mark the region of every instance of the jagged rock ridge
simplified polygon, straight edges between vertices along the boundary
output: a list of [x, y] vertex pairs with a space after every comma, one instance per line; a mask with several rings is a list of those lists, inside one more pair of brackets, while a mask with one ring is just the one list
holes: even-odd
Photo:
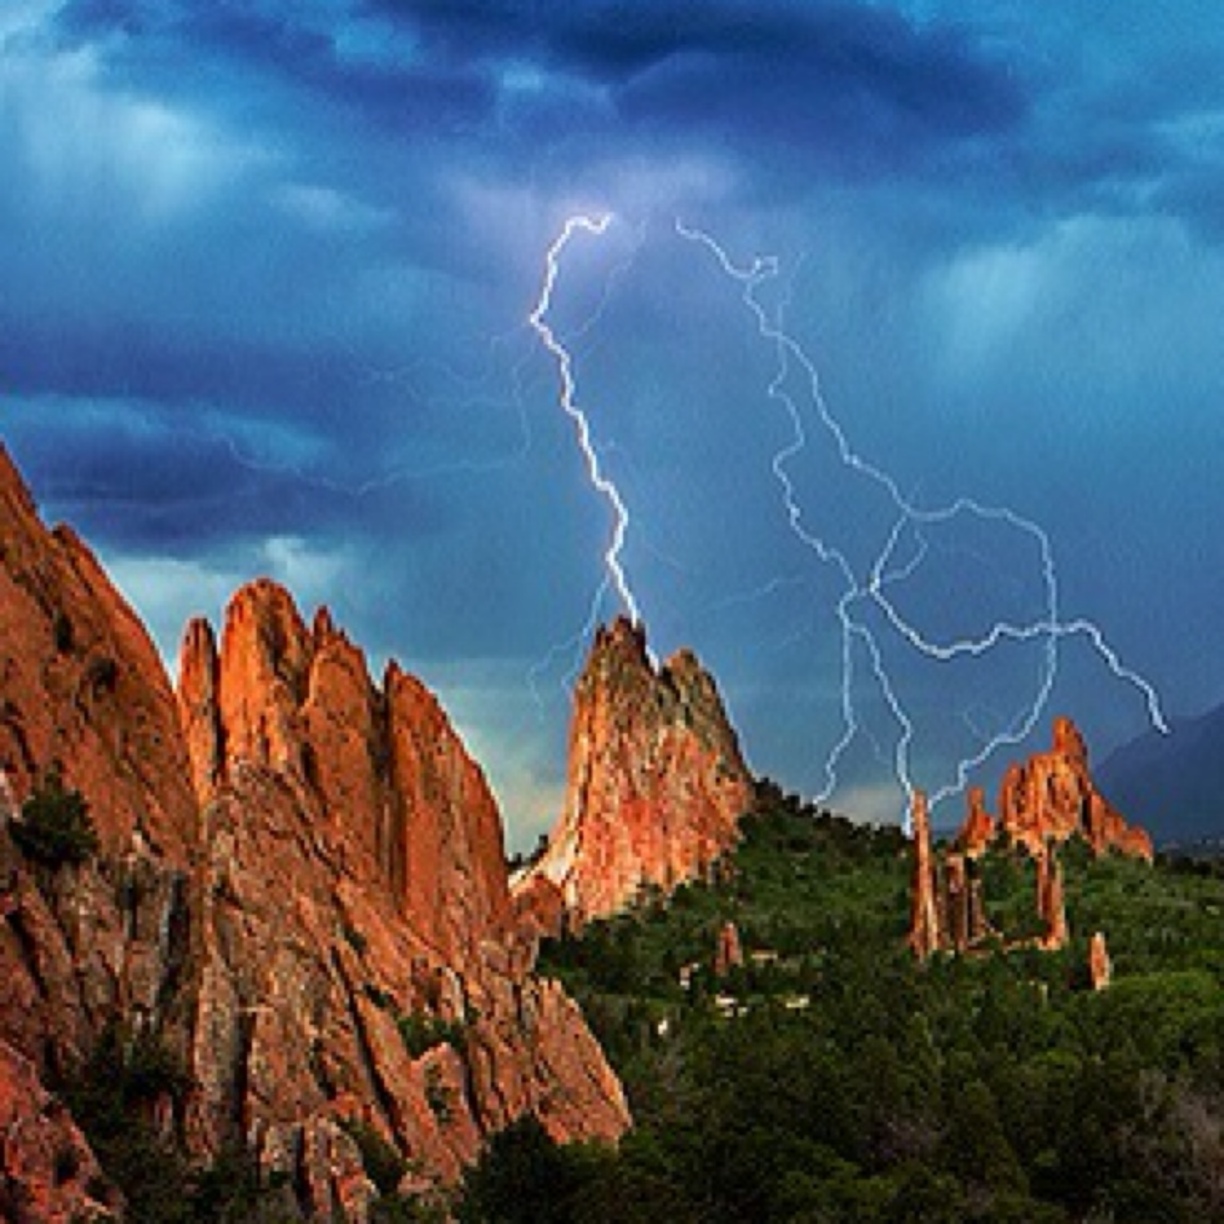
[[[530, 1111], [558, 1138], [616, 1137], [629, 1122], [623, 1093], [577, 1008], [559, 986], [531, 974], [534, 944], [513, 922], [498, 813], [485, 781], [431, 693], [393, 664], [374, 686], [362, 655], [323, 611], [308, 628], [285, 590], [263, 580], [241, 590], [231, 602], [219, 646], [209, 625], [194, 621], [184, 636], [177, 700], [145, 632], [82, 544], [69, 531], [46, 532], [16, 472], [0, 450], [0, 807], [0, 968], [9, 986], [0, 1009], [0, 1059], [39, 1084], [79, 1065], [109, 1024], [154, 1037], [179, 1056], [192, 1088], [155, 1109], [164, 1133], [204, 1160], [239, 1142], [288, 1179], [306, 1209], [319, 1218], [364, 1217], [372, 1192], [348, 1128], [356, 1118], [383, 1135], [427, 1182], [452, 1180], [489, 1133]], [[39, 785], [53, 761], [89, 801], [102, 845], [94, 860], [50, 869], [29, 863], [8, 833], [19, 803]]]
[[1059, 844], [1076, 835], [1085, 839], [1097, 856], [1112, 849], [1151, 861], [1153, 852], [1150, 836], [1141, 827], [1129, 825], [1097, 789], [1089, 771], [1087, 747], [1082, 735], [1069, 717], [1055, 719], [1051, 751], [1033, 755], [1024, 765], [1013, 764], [1004, 776], [999, 795], [999, 822], [1001, 830], [1035, 854], [1043, 843]]
[[516, 902], [547, 929], [563, 919], [574, 925], [617, 912], [651, 886], [667, 891], [700, 873], [737, 842], [739, 818], [753, 806], [754, 786], [715, 684], [691, 652], [683, 650], [658, 667], [648, 655], [644, 630], [622, 617], [598, 632], [576, 689], [569, 741], [567, 788], [563, 811], [540, 858], [514, 882]]

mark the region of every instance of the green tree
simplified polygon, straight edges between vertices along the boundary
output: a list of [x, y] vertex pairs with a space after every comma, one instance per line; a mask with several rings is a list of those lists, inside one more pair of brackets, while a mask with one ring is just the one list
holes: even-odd
[[493, 1137], [480, 1161], [465, 1177], [457, 1210], [458, 1219], [464, 1224], [570, 1224], [571, 1198], [578, 1190], [581, 1178], [573, 1159], [550, 1138], [536, 1119], [529, 1114]]
[[19, 818], [10, 824], [12, 839], [27, 858], [53, 869], [65, 864], [80, 864], [98, 853], [99, 843], [86, 800], [79, 791], [65, 788], [59, 766], [52, 766], [42, 783], [23, 804]]

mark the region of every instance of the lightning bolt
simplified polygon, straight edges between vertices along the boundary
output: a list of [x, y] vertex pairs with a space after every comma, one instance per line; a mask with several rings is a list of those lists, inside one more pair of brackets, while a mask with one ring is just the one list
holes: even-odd
[[563, 254], [573, 238], [580, 232], [597, 237], [604, 235], [612, 221], [611, 213], [594, 217], [582, 214], [569, 217], [546, 252], [544, 276], [534, 307], [528, 317], [529, 324], [556, 363], [560, 383], [559, 400], [561, 408], [573, 424], [589, 482], [610, 507], [613, 523], [610, 540], [604, 553], [604, 565], [612, 587], [633, 623], [641, 623], [641, 613], [625, 572], [622, 555], [630, 523], [629, 510], [616, 484], [605, 472], [593, 440], [589, 418], [577, 402], [577, 390], [571, 353], [547, 321]]
[[[823, 564], [831, 566], [840, 577], [841, 592], [834, 609], [841, 633], [841, 732], [824, 761], [825, 786], [816, 799], [826, 801], [837, 788], [839, 763], [855, 738], [865, 731], [857, 706], [856, 646], [866, 657], [875, 688], [898, 727], [893, 752], [894, 770], [909, 809], [916, 791], [910, 758], [916, 727], [890, 676], [880, 638], [863, 613], [874, 606], [900, 641], [924, 658], [943, 664], [959, 657], [983, 657], [1005, 641], [1043, 643], [1043, 662], [1034, 694], [1009, 727], [985, 739], [976, 752], [957, 761], [950, 780], [930, 793], [931, 807], [964, 789], [971, 772], [1004, 747], [1018, 744], [1032, 732], [1046, 707], [1058, 675], [1060, 642], [1077, 636], [1086, 640], [1113, 675], [1141, 692], [1151, 723], [1163, 733], [1169, 732], [1157, 692], [1145, 678], [1125, 664], [1095, 622], [1083, 617], [1062, 619], [1058, 575], [1050, 536], [1038, 523], [1009, 508], [990, 506], [964, 496], [942, 506], [924, 508], [905, 496], [894, 477], [858, 453], [823, 396], [816, 364], [784, 326], [782, 308], [769, 312], [758, 294], [763, 285], [779, 276], [780, 264], [774, 256], [758, 256], [740, 267], [710, 233], [675, 220], [676, 235], [706, 250], [726, 277], [740, 287], [740, 299], [754, 321], [758, 336], [775, 350], [777, 365], [766, 395], [782, 407], [790, 427], [790, 439], [772, 456], [771, 465], [789, 530]], [[1041, 615], [1021, 623], [1001, 618], [977, 636], [944, 641], [929, 637], [907, 619], [890, 596], [889, 589], [919, 572], [927, 556], [927, 532], [963, 515], [1016, 530], [1035, 544], [1040, 560], [1043, 594]], [[809, 446], [804, 413], [786, 388], [794, 371], [802, 373], [817, 422], [842, 465], [885, 494], [895, 513], [894, 524], [865, 573], [859, 574], [843, 550], [809, 524], [797, 496], [790, 465]], [[902, 560], [899, 545], [908, 532], [917, 541], [912, 555]]]

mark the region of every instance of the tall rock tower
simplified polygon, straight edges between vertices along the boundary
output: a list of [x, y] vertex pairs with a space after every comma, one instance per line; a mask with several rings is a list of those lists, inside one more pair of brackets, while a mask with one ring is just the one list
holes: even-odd
[[514, 892], [521, 906], [550, 908], [573, 925], [616, 912], [647, 888], [668, 890], [700, 873], [737, 841], [739, 819], [753, 804], [754, 786], [714, 681], [689, 650], [680, 651], [659, 667], [649, 658], [643, 629], [622, 618], [598, 632], [576, 691], [570, 735], [566, 803], [542, 857], [517, 879]]

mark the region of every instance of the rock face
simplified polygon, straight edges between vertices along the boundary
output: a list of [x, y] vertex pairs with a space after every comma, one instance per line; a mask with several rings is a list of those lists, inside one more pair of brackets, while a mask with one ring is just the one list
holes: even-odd
[[985, 809], [984, 790], [980, 787], [971, 787], [966, 794], [966, 816], [956, 839], [957, 847], [969, 858], [974, 860], [983, 854], [995, 837], [997, 828], [995, 819]]
[[[177, 700], [148, 637], [83, 545], [67, 530], [46, 531], [8, 458], [0, 450], [0, 974], [0, 1108], [16, 1103], [15, 1134], [38, 1135], [41, 1085], [80, 1066], [108, 1028], [163, 1044], [185, 1067], [191, 1088], [153, 1104], [163, 1133], [203, 1160], [239, 1143], [285, 1179], [313, 1217], [364, 1219], [373, 1193], [350, 1130], [358, 1123], [382, 1134], [422, 1185], [453, 1180], [489, 1134], [530, 1112], [558, 1139], [616, 1138], [629, 1121], [623, 1093], [579, 1011], [558, 985], [533, 976], [534, 941], [515, 920], [504, 862], [500, 819], [486, 783], [432, 694], [393, 664], [375, 687], [360, 651], [321, 612], [308, 628], [285, 590], [264, 580], [243, 589], [231, 601], [220, 643], [207, 623], [194, 622], [184, 635]], [[54, 762], [87, 802], [101, 842], [98, 853], [80, 864], [32, 862], [10, 834], [21, 803], [43, 783]], [[35, 1146], [4, 1148], [10, 1196], [36, 1205], [22, 1219], [86, 1218], [116, 1205], [86, 1202], [75, 1174], [50, 1187]], [[67, 1129], [60, 1145], [83, 1171], [97, 1171], [86, 1145]]]
[[[0, 1102], [7, 1109], [5, 1163], [11, 1219], [56, 1219], [94, 1212], [75, 1177], [48, 1178], [41, 1145], [53, 1135], [82, 1171], [97, 1166], [59, 1106], [46, 1106], [44, 1084], [80, 1065], [108, 1023], [123, 1016], [133, 1031], [167, 1026], [182, 984], [188, 907], [186, 886], [198, 833], [197, 812], [172, 691], [148, 636], [83, 544], [67, 528], [47, 531], [7, 454], [0, 447], [0, 980], [0, 1046], [3, 1068]], [[101, 853], [90, 862], [54, 866], [30, 860], [18, 847], [11, 833], [23, 803], [55, 773], [88, 798]]]
[[1004, 834], [1036, 864], [1035, 910], [1043, 928], [1037, 943], [1048, 951], [1064, 947], [1070, 938], [1058, 848], [1074, 836], [1086, 840], [1095, 855], [1115, 852], [1152, 861], [1152, 844], [1145, 831], [1128, 823], [1095, 788], [1088, 767], [1088, 753], [1082, 736], [1070, 718], [1055, 719], [1051, 750], [1009, 767], [1001, 784], [998, 820], [986, 811], [982, 789], [973, 787], [967, 794], [967, 812], [952, 849], [938, 856], [932, 851], [925, 795], [915, 794], [911, 810], [914, 866], [909, 944], [921, 959], [938, 950], [966, 951], [995, 933], [988, 922], [977, 862], [997, 837]]
[[1039, 938], [1040, 945], [1044, 950], [1054, 951], [1066, 946], [1070, 936], [1065, 907], [1062, 867], [1052, 844], [1043, 845], [1036, 858], [1037, 875], [1036, 882], [1036, 912], [1044, 926], [1044, 932]]
[[26, 798], [54, 761], [62, 767], [66, 784], [90, 794], [103, 849], [112, 856], [149, 848], [166, 862], [182, 866], [194, 841], [196, 804], [189, 781], [173, 696], [159, 659], [146, 632], [82, 542], [65, 526], [48, 533], [6, 452], [0, 446], [0, 763], [18, 800]]
[[515, 882], [515, 896], [527, 896], [543, 878], [560, 892], [567, 921], [575, 925], [616, 912], [652, 886], [668, 891], [706, 868], [737, 841], [739, 819], [753, 804], [754, 786], [713, 680], [690, 652], [681, 651], [659, 668], [649, 659], [643, 631], [623, 618], [599, 631], [576, 689], [569, 745], [568, 781], [564, 809], [542, 857]]
[[78, 1221], [114, 1220], [119, 1200], [102, 1188], [101, 1171], [89, 1146], [62, 1103], [44, 1089], [35, 1066], [6, 1043], [0, 1041], [0, 1218], [13, 1224], [71, 1224]]

